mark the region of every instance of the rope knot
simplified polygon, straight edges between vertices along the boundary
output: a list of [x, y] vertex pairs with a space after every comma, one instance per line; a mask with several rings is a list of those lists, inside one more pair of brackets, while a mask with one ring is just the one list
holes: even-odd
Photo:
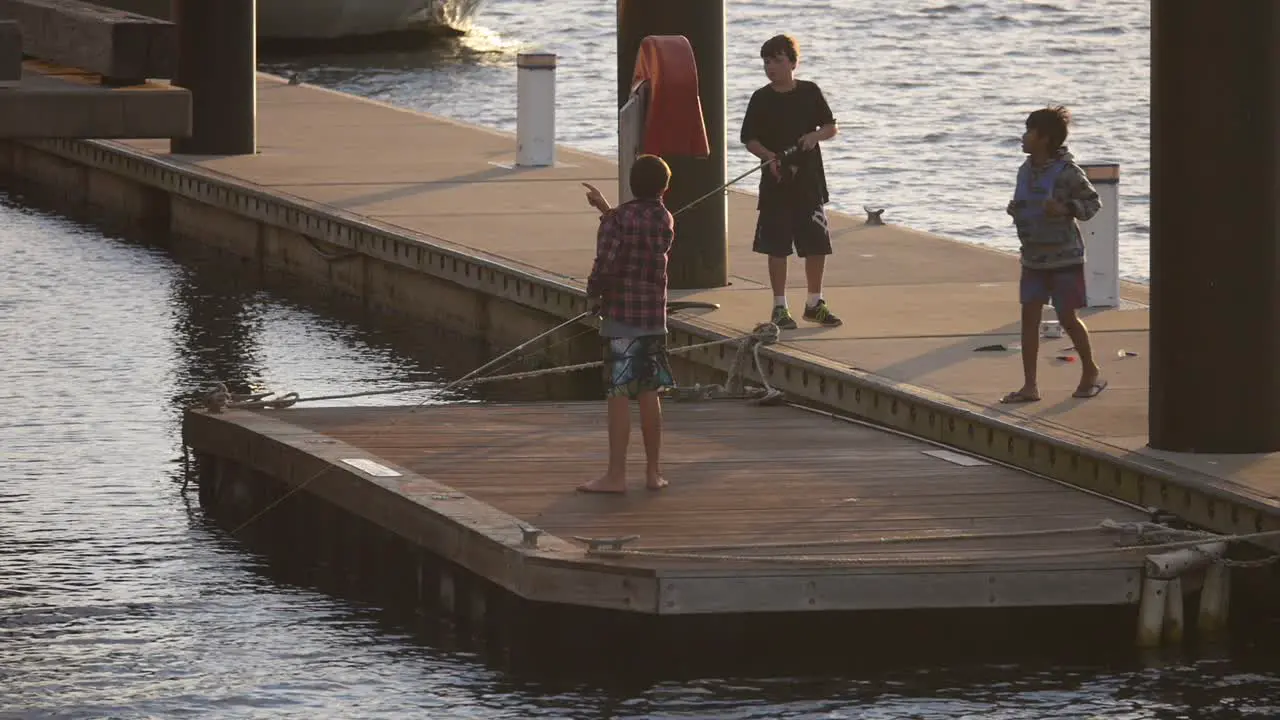
[[749, 342], [753, 340], [755, 344], [769, 345], [776, 343], [780, 337], [780, 329], [774, 322], [766, 322], [755, 325], [749, 337]]
[[301, 398], [299, 394], [295, 392], [291, 392], [272, 400], [262, 400], [262, 407], [270, 409], [284, 409], [295, 405]]
[[227, 406], [230, 400], [230, 394], [225, 384], [221, 382], [217, 382], [212, 390], [205, 394], [204, 400], [206, 410], [213, 414], [221, 413]]

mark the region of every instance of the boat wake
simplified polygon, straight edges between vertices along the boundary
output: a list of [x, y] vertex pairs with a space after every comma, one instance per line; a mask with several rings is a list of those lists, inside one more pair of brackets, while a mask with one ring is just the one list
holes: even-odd
[[429, 8], [424, 11], [425, 16], [422, 20], [422, 24], [432, 28], [452, 30], [462, 35], [471, 29], [473, 19], [483, 0], [436, 0]]

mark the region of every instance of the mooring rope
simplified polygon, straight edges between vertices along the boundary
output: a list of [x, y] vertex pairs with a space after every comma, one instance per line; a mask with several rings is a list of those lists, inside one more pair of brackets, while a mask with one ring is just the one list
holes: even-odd
[[861, 545], [888, 545], [939, 542], [1042, 537], [1060, 535], [1096, 533], [1100, 530], [1120, 531], [1137, 535], [1140, 540], [1146, 536], [1214, 539], [1215, 534], [1206, 531], [1180, 530], [1149, 522], [1133, 522], [1121, 523], [1110, 520], [1105, 520], [1098, 524], [1072, 527], [1006, 531], [978, 532], [958, 532], [823, 540], [767, 542], [759, 543], [658, 546], [650, 546], [637, 549], [652, 553], [742, 550], [746, 551], [768, 549], [841, 547]]
[[[270, 398], [271, 392], [247, 397], [229, 395], [221, 383], [209, 396], [208, 408], [249, 409], [281, 409], [303, 402], [313, 402], [397, 394], [422, 390], [436, 390], [435, 396], [458, 387], [529, 379], [570, 373], [604, 366], [604, 360], [583, 363], [500, 375], [476, 376], [480, 371], [495, 363], [491, 362], [439, 389], [423, 383], [394, 388], [305, 397], [293, 392], [277, 398]], [[744, 351], [749, 348], [755, 360], [758, 373], [766, 389], [765, 397], [776, 395], [777, 391], [768, 384], [759, 355], [759, 346], [776, 343], [779, 338], [779, 328], [771, 322], [756, 325], [751, 332], [743, 335], [670, 348], [667, 353], [679, 354], [726, 344], [739, 343], [739, 349], [729, 372], [729, 380], [723, 385], [695, 386], [695, 393], [709, 396], [715, 392], [727, 393], [741, 390]], [[545, 333], [515, 348], [521, 349], [549, 333]]]
[[[1011, 552], [978, 557], [963, 555], [936, 555], [877, 557], [829, 555], [742, 555], [696, 552], [671, 552], [649, 549], [628, 550], [624, 549], [588, 550], [587, 554], [605, 557], [625, 557], [705, 561], [845, 566], [949, 564], [947, 565], [978, 565], [1029, 560], [1073, 558], [1178, 549], [1195, 548], [1214, 542], [1240, 542], [1280, 537], [1280, 530], [1225, 536], [1208, 534], [1198, 539], [1150, 544], [1127, 545], [1103, 548], [1077, 548], [1054, 550]], [[1114, 521], [1105, 520], [1095, 529], [1106, 528]], [[1271, 562], [1280, 556], [1276, 555], [1264, 560]], [[1219, 561], [1227, 565], [1231, 562], [1224, 559]], [[1172, 527], [1160, 529], [1173, 531]]]

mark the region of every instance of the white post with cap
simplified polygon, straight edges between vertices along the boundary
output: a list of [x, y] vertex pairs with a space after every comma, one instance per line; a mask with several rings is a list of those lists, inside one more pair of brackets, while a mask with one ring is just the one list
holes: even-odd
[[536, 167], [551, 166], [555, 165], [555, 74], [557, 57], [554, 53], [520, 53], [517, 58], [518, 79], [517, 134], [517, 166]]
[[1086, 286], [1086, 304], [1090, 307], [1120, 307], [1119, 222], [1118, 210], [1120, 167], [1118, 163], [1081, 163], [1081, 167], [1099, 194], [1102, 205], [1101, 209], [1090, 221], [1080, 223], [1086, 254], [1085, 272]]

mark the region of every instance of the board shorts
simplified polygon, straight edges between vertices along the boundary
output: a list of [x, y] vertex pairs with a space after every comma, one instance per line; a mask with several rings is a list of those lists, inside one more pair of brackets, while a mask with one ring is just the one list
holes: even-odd
[[774, 257], [788, 257], [794, 251], [800, 258], [833, 254], [827, 216], [822, 203], [802, 204], [778, 203], [764, 206], [759, 210], [753, 245], [754, 252]]
[[604, 338], [604, 372], [607, 397], [625, 397], [636, 399], [640, 394], [675, 386], [666, 348], [666, 335], [643, 335], [638, 337]]
[[1086, 306], [1086, 284], [1083, 264], [1060, 268], [1044, 269], [1022, 268], [1019, 286], [1020, 302], [1024, 304], [1047, 304], [1051, 302], [1056, 312], [1067, 312], [1077, 310]]

